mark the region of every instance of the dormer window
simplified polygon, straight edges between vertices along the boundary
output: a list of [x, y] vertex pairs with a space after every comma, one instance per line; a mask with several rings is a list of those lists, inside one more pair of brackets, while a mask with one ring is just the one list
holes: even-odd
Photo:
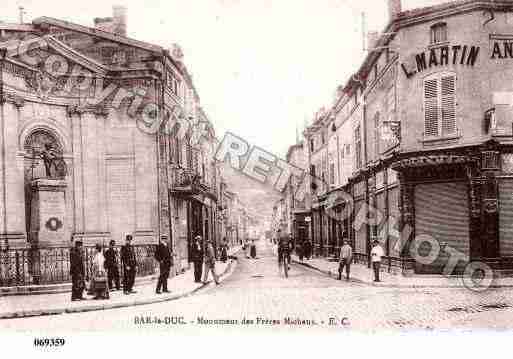
[[431, 44], [434, 44], [443, 43], [447, 41], [447, 24], [445, 23], [438, 23], [431, 26]]

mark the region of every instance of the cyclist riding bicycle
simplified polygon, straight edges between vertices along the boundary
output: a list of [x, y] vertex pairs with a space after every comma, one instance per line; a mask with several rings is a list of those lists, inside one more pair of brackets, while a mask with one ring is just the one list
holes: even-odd
[[281, 231], [278, 231], [278, 236], [279, 240], [278, 245], [278, 264], [281, 265], [284, 261], [285, 259], [287, 266], [289, 269], [288, 265], [290, 265], [291, 260], [290, 253], [291, 255], [290, 241], [288, 237], [286, 236], [281, 236]]

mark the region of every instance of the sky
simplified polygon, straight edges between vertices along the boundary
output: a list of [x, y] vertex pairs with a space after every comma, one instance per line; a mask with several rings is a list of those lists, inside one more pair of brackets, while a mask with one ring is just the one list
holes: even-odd
[[[111, 16], [112, 5], [125, 5], [128, 10], [127, 28], [129, 37], [168, 47], [177, 42], [183, 50], [184, 60], [199, 94], [202, 106], [213, 123], [219, 138], [229, 131], [243, 138], [252, 145], [257, 145], [284, 159], [287, 148], [296, 142], [296, 128], [301, 132], [306, 124], [312, 121], [314, 113], [322, 106], [328, 107], [332, 103], [337, 86], [344, 83], [358, 68], [363, 59], [361, 13], [366, 12], [366, 31], [383, 29], [387, 21], [386, 0], [171, 0], [164, 1], [96, 0], [81, 1], [31, 0], [2, 0], [0, 20], [7, 22], [18, 22], [18, 6], [25, 7], [24, 23], [40, 16], [49, 16], [93, 27], [93, 18]], [[403, 0], [403, 9], [446, 2], [438, 0]]]

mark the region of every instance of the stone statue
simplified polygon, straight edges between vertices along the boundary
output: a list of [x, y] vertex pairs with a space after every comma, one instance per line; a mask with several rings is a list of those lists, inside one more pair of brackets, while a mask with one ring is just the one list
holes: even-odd
[[39, 156], [43, 161], [45, 168], [45, 173], [47, 178], [63, 178], [66, 174], [66, 166], [62, 158], [59, 154], [53, 147], [49, 142], [44, 145], [44, 150], [40, 152]]

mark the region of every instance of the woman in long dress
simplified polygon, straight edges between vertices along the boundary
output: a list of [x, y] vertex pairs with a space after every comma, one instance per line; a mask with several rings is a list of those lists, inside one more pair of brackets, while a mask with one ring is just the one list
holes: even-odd
[[94, 295], [94, 299], [109, 299], [109, 290], [107, 282], [107, 274], [105, 268], [105, 259], [102, 253], [102, 246], [98, 243], [95, 248], [96, 248], [96, 252], [93, 259], [92, 282], [92, 291]]

